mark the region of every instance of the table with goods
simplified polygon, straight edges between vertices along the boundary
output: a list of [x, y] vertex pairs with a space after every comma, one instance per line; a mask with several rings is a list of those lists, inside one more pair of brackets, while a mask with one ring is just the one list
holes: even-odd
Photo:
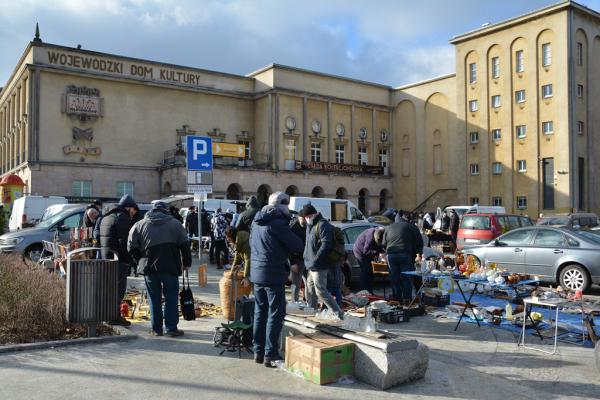
[[53, 241], [42, 241], [42, 245], [43, 249], [38, 263], [44, 267], [59, 274], [62, 277], [66, 276], [66, 265], [68, 253], [74, 250], [86, 248], [90, 250], [78, 252], [72, 256], [78, 259], [94, 259], [98, 258], [98, 249], [93, 238], [93, 228], [72, 228], [68, 230], [56, 230]]

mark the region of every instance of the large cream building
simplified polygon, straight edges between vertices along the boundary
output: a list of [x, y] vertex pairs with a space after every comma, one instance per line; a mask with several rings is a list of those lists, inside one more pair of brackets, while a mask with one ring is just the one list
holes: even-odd
[[405, 209], [428, 209], [450, 203], [498, 204], [518, 213], [562, 212], [574, 209], [600, 211], [595, 171], [600, 150], [599, 115], [593, 112], [600, 93], [600, 41], [600, 14], [576, 3], [567, 1], [452, 38], [456, 51], [456, 74], [396, 88], [274, 64], [245, 76], [241, 76], [142, 60], [43, 43], [38, 37], [28, 45], [0, 96], [0, 166], [2, 174], [17, 173], [26, 183], [26, 193], [113, 198], [130, 192], [141, 202], [187, 190], [182, 138], [189, 134], [212, 136], [214, 141], [244, 144], [246, 152], [241, 158], [219, 157], [215, 159], [214, 197], [241, 198], [257, 193], [263, 202], [269, 192], [280, 190], [307, 196], [350, 198], [366, 213], [393, 206]]

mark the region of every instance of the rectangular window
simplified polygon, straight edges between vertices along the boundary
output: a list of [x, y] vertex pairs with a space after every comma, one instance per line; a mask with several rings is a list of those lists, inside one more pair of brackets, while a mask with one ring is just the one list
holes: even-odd
[[542, 85], [542, 97], [544, 98], [548, 98], [553, 96], [553, 88], [552, 84]]
[[311, 161], [314, 162], [320, 162], [321, 160], [321, 143], [317, 142], [313, 142], [312, 144], [311, 142]]
[[379, 166], [385, 168], [388, 166], [388, 158], [387, 149], [383, 148], [379, 150]]
[[92, 193], [92, 182], [90, 181], [74, 181], [72, 185], [72, 192], [73, 196], [78, 197], [91, 197]]
[[366, 146], [359, 146], [358, 149], [358, 161], [359, 165], [367, 165], [368, 163], [368, 150]]
[[578, 135], [583, 135], [584, 133], [584, 122], [582, 121], [578, 121], [577, 124], [577, 131]]
[[436, 174], [441, 174], [442, 172], [442, 153], [441, 148], [442, 148], [440, 144], [438, 144], [433, 146], [433, 173]]
[[579, 98], [583, 98], [584, 92], [584, 90], [583, 85], [579, 84], [577, 86], [577, 97]]
[[520, 50], [516, 51], [515, 59], [516, 63], [515, 64], [516, 68], [516, 72], [521, 73], [519, 72], [524, 72], [524, 57], [523, 50]]
[[411, 166], [410, 157], [410, 149], [403, 149], [402, 152], [402, 176], [405, 177], [409, 177], [410, 175], [410, 164]]
[[516, 127], [516, 137], [520, 139], [525, 138], [526, 136], [526, 125], [519, 125], [517, 126]]
[[543, 134], [548, 135], [553, 133], [553, 121], [544, 121], [546, 122], [542, 122], [542, 128]]
[[502, 197], [498, 196], [494, 196], [496, 197], [492, 197], [492, 205], [494, 206], [501, 207], [502, 205]]
[[471, 197], [470, 200], [471, 205], [478, 205], [479, 203], [479, 198], [477, 197]]
[[116, 193], [116, 197], [119, 198], [127, 194], [133, 197], [134, 195], [134, 182], [126, 181], [117, 181], [116, 186], [117, 184]]
[[492, 107], [495, 108], [499, 108], [501, 105], [501, 99], [500, 95], [493, 95], [491, 99]]
[[520, 209], [526, 209], [527, 207], [527, 197], [525, 196], [518, 196], [517, 199], [517, 208]]
[[492, 140], [497, 141], [497, 140], [501, 140], [501, 129], [493, 129], [492, 132]]
[[491, 62], [492, 78], [495, 79], [499, 78], [500, 74], [500, 66], [499, 57], [493, 57], [491, 60]]
[[472, 83], [476, 83], [477, 79], [477, 67], [476, 63], [472, 63], [470, 64], [469, 65], [469, 83], [474, 84]]
[[542, 45], [542, 65], [545, 67], [550, 66], [552, 62], [552, 56], [551, 45], [550, 43], [546, 43]]
[[522, 103], [526, 101], [525, 92], [525, 90], [519, 90], [515, 92], [515, 101], [518, 103]]
[[526, 160], [518, 160], [517, 163], [517, 171], [520, 173], [525, 173], [527, 169], [526, 164]]
[[239, 160], [250, 160], [251, 158], [251, 145], [250, 141], [239, 140], [238, 143], [239, 144], [244, 145], [244, 156], [243, 158], [239, 158]]
[[493, 174], [496, 175], [502, 174], [503, 168], [502, 163], [500, 162], [494, 162], [492, 166], [493, 166]]
[[578, 42], [577, 45], [577, 64], [579, 65], [583, 65], [583, 44], [580, 42]]
[[288, 139], [286, 143], [286, 154], [287, 160], [296, 160], [296, 154], [297, 150], [296, 141], [292, 139]]
[[478, 132], [474, 131], [476, 132], [470, 132], [470, 143], [473, 144], [480, 142], [479, 141], [479, 136]]
[[478, 110], [478, 104], [477, 100], [473, 100], [469, 101], [469, 110], [472, 112], [474, 112]]
[[479, 165], [477, 164], [470, 164], [470, 171], [471, 175], [475, 176], [479, 175]]
[[343, 145], [336, 145], [335, 155], [336, 163], [340, 164], [344, 164], [345, 162], [345, 146]]

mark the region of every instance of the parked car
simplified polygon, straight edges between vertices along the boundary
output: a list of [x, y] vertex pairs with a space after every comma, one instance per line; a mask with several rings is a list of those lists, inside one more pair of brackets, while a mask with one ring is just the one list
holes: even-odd
[[[380, 226], [372, 223], [354, 222], [356, 223], [333, 223], [333, 225], [338, 227], [344, 232], [345, 246], [347, 255], [347, 259], [343, 265], [342, 268], [344, 275], [345, 284], [358, 282], [360, 277], [360, 266], [353, 253], [353, 246], [358, 236], [367, 229]], [[433, 257], [441, 257], [442, 254], [428, 247], [424, 247], [423, 254], [424, 258], [427, 259]]]
[[472, 254], [482, 263], [496, 263], [501, 268], [505, 268], [511, 272], [536, 275], [541, 279], [554, 283], [558, 282], [564, 289], [576, 290], [580, 289], [585, 290], [593, 283], [600, 283], [600, 234], [592, 232], [565, 228], [555, 228], [543, 226], [533, 226], [513, 230], [499, 237], [485, 246], [464, 248], [464, 255]]
[[537, 221], [537, 225], [560, 227], [565, 227], [577, 229], [591, 229], [599, 226], [598, 221], [598, 215], [591, 213], [570, 213], [572, 214], [558, 215], [545, 215]]
[[13, 231], [33, 226], [41, 219], [44, 212], [49, 206], [56, 204], [63, 204], [67, 203], [67, 199], [65, 197], [57, 196], [25, 196], [15, 200], [13, 204], [11, 214], [9, 220], [9, 231]]
[[480, 214], [466, 214], [462, 217], [457, 235], [457, 249], [459, 250], [468, 245], [479, 245], [488, 243], [497, 237], [513, 229], [534, 225], [529, 217], [517, 215], [482, 213]]
[[[69, 228], [81, 227], [85, 206], [81, 206], [77, 208], [67, 209], [55, 215], [33, 227], [7, 233], [0, 237], [0, 252], [7, 253], [20, 253], [35, 262], [39, 259], [43, 248], [42, 241], [53, 241], [55, 233], [56, 234], [69, 236]], [[63, 238], [68, 240], [68, 237]]]

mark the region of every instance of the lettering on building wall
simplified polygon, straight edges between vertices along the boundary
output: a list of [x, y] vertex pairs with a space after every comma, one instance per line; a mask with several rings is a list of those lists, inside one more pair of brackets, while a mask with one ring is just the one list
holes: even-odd
[[134, 63], [116, 61], [92, 56], [88, 56], [73, 54], [68, 54], [56, 51], [47, 51], [48, 61], [51, 64], [112, 74], [124, 76], [140, 78], [146, 80], [180, 83], [188, 85], [200, 86], [202, 75], [192, 72], [188, 72], [170, 68], [163, 68]]
[[68, 145], [63, 147], [63, 151], [65, 155], [73, 154], [77, 154], [95, 156], [99, 156], [101, 153], [101, 148], [99, 147], [86, 147], [74, 145]]
[[329, 172], [353, 174], [379, 175], [383, 175], [384, 171], [383, 167], [351, 164], [343, 164], [320, 162], [297, 161], [295, 163], [295, 169], [298, 170], [320, 172]]

